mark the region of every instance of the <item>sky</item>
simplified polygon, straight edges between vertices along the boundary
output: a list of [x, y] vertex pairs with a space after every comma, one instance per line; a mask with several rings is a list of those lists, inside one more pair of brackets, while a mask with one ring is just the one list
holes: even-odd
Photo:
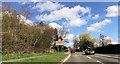
[[118, 12], [118, 3], [116, 2], [55, 2], [47, 1], [45, 2], [13, 2], [10, 3], [14, 9], [15, 8], [18, 12], [21, 12], [21, 6], [26, 4], [30, 4], [30, 11], [34, 13], [30, 19], [28, 19], [32, 21], [33, 22], [38, 22], [42, 21], [46, 24], [48, 24], [54, 28], [57, 28], [59, 30], [63, 28], [63, 27], [70, 33], [68, 33], [66, 38], [69, 39], [69, 43], [67, 43], [65, 44], [69, 46], [73, 45], [73, 38], [74, 36], [78, 36], [84, 33], [88, 33], [95, 38], [99, 38], [99, 35], [102, 34], [107, 36], [112, 39], [113, 44], [114, 43], [118, 43], [118, 15], [119, 17]]

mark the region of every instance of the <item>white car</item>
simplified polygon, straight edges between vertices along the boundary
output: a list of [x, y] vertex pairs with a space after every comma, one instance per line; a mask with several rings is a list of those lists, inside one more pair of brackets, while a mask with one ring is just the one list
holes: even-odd
[[86, 50], [84, 51], [86, 55], [89, 54], [90, 54], [94, 55], [95, 53], [95, 51], [90, 48], [86, 48], [88, 49], [84, 49]]

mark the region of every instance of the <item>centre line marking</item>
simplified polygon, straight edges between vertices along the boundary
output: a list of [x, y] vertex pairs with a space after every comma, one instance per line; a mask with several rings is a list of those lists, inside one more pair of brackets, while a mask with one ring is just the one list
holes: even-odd
[[87, 56], [88, 59], [93, 59], [91, 57]]

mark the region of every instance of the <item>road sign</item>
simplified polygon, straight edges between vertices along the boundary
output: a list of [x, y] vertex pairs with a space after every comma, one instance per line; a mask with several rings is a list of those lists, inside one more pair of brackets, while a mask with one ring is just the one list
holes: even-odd
[[64, 45], [64, 40], [59, 40], [59, 38], [57, 42], [56, 40], [56, 45]]
[[108, 41], [108, 44], [112, 44], [112, 40], [110, 38]]

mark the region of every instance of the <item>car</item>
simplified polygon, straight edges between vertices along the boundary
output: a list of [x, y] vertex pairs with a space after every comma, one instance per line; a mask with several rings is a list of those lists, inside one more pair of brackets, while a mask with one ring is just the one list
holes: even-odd
[[84, 53], [85, 51], [85, 55], [91, 54], [92, 55], [96, 54], [95, 53], [94, 49], [93, 51], [92, 48], [88, 47], [90, 48], [85, 49]]
[[71, 54], [72, 53], [75, 53], [75, 49], [70, 49]]

